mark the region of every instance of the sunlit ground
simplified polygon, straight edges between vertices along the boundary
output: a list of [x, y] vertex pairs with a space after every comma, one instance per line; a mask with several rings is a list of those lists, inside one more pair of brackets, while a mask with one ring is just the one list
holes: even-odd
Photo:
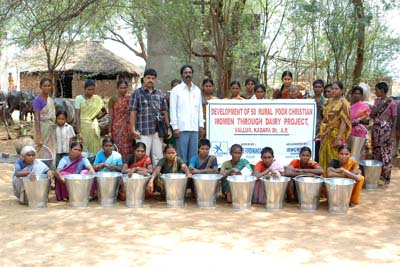
[[322, 203], [317, 212], [304, 212], [299, 210], [296, 204], [288, 204], [283, 211], [267, 212], [262, 205], [255, 205], [248, 211], [235, 211], [222, 199], [218, 199], [216, 209], [197, 209], [194, 199], [188, 198], [185, 209], [168, 209], [165, 203], [156, 198], [146, 201], [144, 209], [129, 209], [121, 202], [112, 207], [103, 207], [92, 201], [89, 208], [79, 209], [70, 208], [65, 202], [56, 202], [53, 190], [48, 209], [34, 210], [18, 204], [16, 198], [12, 195], [11, 182], [12, 164], [0, 164], [1, 173], [0, 178], [0, 266], [223, 266], [249, 266], [255, 264], [262, 266], [343, 266], [400, 266], [400, 200], [399, 169], [395, 170], [392, 184], [386, 189], [381, 188], [375, 191], [362, 191], [361, 205], [350, 209], [347, 215], [332, 215], [327, 212], [327, 202]]

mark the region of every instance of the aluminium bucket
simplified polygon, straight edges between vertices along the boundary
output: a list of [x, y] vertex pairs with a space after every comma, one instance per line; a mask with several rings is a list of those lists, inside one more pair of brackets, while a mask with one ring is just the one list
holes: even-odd
[[171, 208], [183, 208], [185, 205], [185, 199], [187, 180], [186, 174], [174, 173], [168, 173], [161, 175], [161, 177], [165, 184], [165, 190], [166, 194], [167, 206]]
[[150, 176], [145, 176], [138, 174], [135, 173], [131, 175], [125, 174], [122, 176], [124, 184], [126, 194], [126, 198], [125, 202], [127, 207], [130, 208], [143, 208], [144, 204], [146, 187], [147, 183], [150, 178]]
[[353, 179], [343, 178], [325, 178], [325, 182], [327, 193], [329, 206], [328, 211], [329, 213], [338, 214], [346, 214], [348, 210], [352, 192], [355, 182]]
[[378, 185], [381, 174], [383, 163], [379, 161], [375, 160], [360, 160], [359, 163], [363, 172], [365, 180], [364, 183], [364, 187], [368, 190], [374, 190], [378, 188]]
[[267, 177], [262, 179], [264, 186], [266, 198], [265, 208], [268, 210], [279, 210], [283, 209], [285, 201], [285, 197], [288, 184], [290, 180], [290, 178], [285, 176], [281, 176], [279, 177]]
[[247, 209], [251, 208], [251, 204], [252, 196], [255, 184], [256, 178], [255, 176], [235, 175], [231, 176], [228, 176], [227, 180], [228, 180], [231, 192], [232, 198], [232, 205], [234, 209], [239, 210]]
[[297, 193], [300, 206], [300, 209], [306, 211], [314, 211], [318, 209], [322, 185], [324, 181], [322, 178], [318, 177], [298, 176], [292, 179], [295, 181]]
[[41, 175], [36, 175], [36, 179], [32, 180], [27, 176], [22, 178], [26, 195], [28, 200], [28, 206], [31, 208], [46, 208], [48, 203], [49, 186], [50, 182], [49, 178], [48, 178], [47, 174], [43, 174]]
[[64, 176], [66, 183], [68, 193], [69, 197], [69, 203], [71, 207], [86, 207], [88, 206], [90, 190], [94, 181], [95, 176], [90, 174], [70, 174], [65, 176]]
[[197, 174], [193, 176], [194, 184], [196, 192], [197, 207], [202, 208], [214, 208], [216, 204], [217, 191], [218, 187], [218, 183], [222, 176], [217, 174]]
[[362, 138], [354, 136], [350, 136], [349, 141], [349, 146], [351, 149], [351, 153], [353, 158], [357, 160], [359, 160], [361, 157], [362, 151], [366, 141], [366, 138]]
[[111, 206], [115, 204], [116, 198], [116, 193], [117, 187], [119, 184], [119, 179], [121, 178], [122, 174], [118, 172], [97, 172], [95, 175], [96, 179], [98, 195], [98, 201], [100, 205], [105, 206]]

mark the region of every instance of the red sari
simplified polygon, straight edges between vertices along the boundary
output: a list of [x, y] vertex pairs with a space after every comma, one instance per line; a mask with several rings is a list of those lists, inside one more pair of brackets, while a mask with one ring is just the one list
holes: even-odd
[[128, 109], [129, 105], [130, 97], [131, 96], [127, 95], [123, 97], [116, 97], [110, 100], [110, 104], [109, 108], [113, 110], [112, 132], [112, 136], [124, 161], [128, 155], [134, 153], [131, 132], [129, 120], [129, 113]]

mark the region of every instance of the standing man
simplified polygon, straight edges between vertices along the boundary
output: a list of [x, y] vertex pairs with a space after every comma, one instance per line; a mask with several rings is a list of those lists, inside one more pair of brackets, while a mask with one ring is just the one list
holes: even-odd
[[162, 146], [163, 142], [163, 137], [158, 136], [157, 121], [157, 117], [162, 114], [168, 129], [168, 136], [172, 136], [169, 120], [166, 103], [161, 90], [154, 87], [158, 73], [153, 69], [148, 69], [144, 71], [143, 86], [139, 88], [132, 94], [129, 105], [130, 115], [130, 125], [132, 125], [132, 136], [138, 141], [145, 143], [146, 147], [146, 153], [151, 156], [153, 165], [154, 167], [163, 156]]
[[182, 82], [173, 88], [170, 95], [170, 108], [171, 124], [176, 141], [178, 156], [182, 158], [185, 163], [188, 163], [193, 156], [197, 155], [199, 132], [202, 136], [204, 129], [204, 125], [201, 95], [201, 90], [194, 84], [192, 82], [193, 69], [191, 65], [182, 65], [180, 72], [182, 78]]

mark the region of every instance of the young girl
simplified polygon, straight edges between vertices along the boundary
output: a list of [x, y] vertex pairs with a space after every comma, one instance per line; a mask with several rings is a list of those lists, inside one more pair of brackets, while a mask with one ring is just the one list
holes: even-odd
[[200, 141], [199, 139], [198, 150], [198, 155], [192, 157], [190, 161], [189, 168], [192, 174], [213, 173], [218, 173], [218, 166], [217, 161], [215, 157], [209, 155], [209, 151], [211, 146], [210, 141], [207, 139], [201, 139]]
[[[208, 78], [206, 78], [205, 80], [204, 78], [202, 85], [203, 88], [202, 93], [202, 104], [203, 114], [203, 118], [206, 123], [207, 119], [207, 115], [206, 108], [208, 104], [208, 101], [214, 99], [218, 99], [217, 97], [213, 95], [213, 89], [214, 83], [212, 79]], [[202, 137], [201, 135], [201, 138], [205, 138], [206, 134], [206, 128], [204, 128], [204, 133]]]
[[229, 183], [227, 179], [228, 176], [235, 175], [245, 174], [246, 172], [250, 174], [253, 172], [252, 168], [249, 162], [245, 159], [241, 158], [243, 151], [242, 145], [237, 144], [233, 144], [230, 149], [230, 154], [232, 159], [224, 162], [221, 166], [220, 173], [223, 176], [221, 180], [222, 191], [226, 198], [227, 202], [232, 202], [232, 198], [230, 190]]
[[244, 100], [244, 98], [240, 96], [240, 94], [241, 86], [239, 81], [232, 81], [230, 84], [230, 94], [231, 94], [229, 98], [225, 98], [225, 99], [229, 99]]
[[69, 152], [69, 147], [70, 141], [72, 137], [75, 137], [75, 133], [72, 126], [70, 125], [66, 122], [67, 118], [67, 112], [64, 110], [59, 110], [56, 114], [56, 166], [57, 166], [62, 157], [67, 156]]
[[[285, 170], [285, 175], [289, 177], [294, 177], [299, 175], [318, 176], [323, 174], [323, 170], [317, 162], [311, 160], [311, 149], [308, 147], [301, 147], [299, 155], [300, 159], [293, 159]], [[295, 188], [295, 184], [292, 179], [289, 183], [287, 190], [288, 201], [296, 200], [297, 196]]]
[[[83, 157], [81, 153], [83, 148], [82, 143], [78, 142], [72, 142], [70, 146], [69, 156], [64, 156], [60, 161], [58, 165], [55, 173], [56, 179], [56, 186], [55, 191], [57, 200], [59, 201], [64, 200], [65, 202], [68, 198], [68, 193], [67, 188], [65, 182], [64, 175], [73, 174], [87, 173], [94, 174], [95, 171], [87, 158]], [[90, 194], [91, 198], [93, 198], [96, 188], [94, 182]]]
[[114, 144], [113, 140], [109, 137], [105, 137], [102, 142], [102, 150], [101, 150], [97, 152], [95, 160], [93, 164], [94, 166], [94, 170], [97, 171], [115, 171], [120, 172], [122, 169], [123, 161], [122, 163], [122, 158], [121, 154], [113, 150], [114, 148]]
[[257, 99], [265, 99], [266, 92], [266, 88], [265, 85], [261, 84], [259, 84], [255, 86], [254, 90], [254, 94], [251, 98], [252, 100]]
[[311, 159], [311, 149], [305, 146], [300, 149], [299, 155], [299, 159], [296, 159], [292, 160], [285, 171], [285, 175], [287, 176], [294, 177], [300, 175], [310, 175], [312, 176], [317, 175], [322, 175], [323, 171], [319, 164]]
[[356, 206], [359, 202], [360, 195], [364, 181], [364, 177], [362, 176], [361, 171], [357, 162], [357, 161], [351, 158], [351, 152], [350, 148], [346, 145], [341, 145], [338, 150], [339, 151], [338, 156], [338, 160], [332, 160], [329, 165], [327, 172], [329, 177], [338, 177], [349, 178], [355, 180], [356, 182], [354, 185], [350, 201], [350, 206]]
[[182, 159], [178, 157], [175, 146], [171, 144], [167, 144], [164, 151], [165, 157], [160, 160], [157, 164], [147, 185], [147, 195], [152, 195], [155, 189], [157, 191], [162, 195], [165, 195], [165, 185], [163, 180], [158, 177], [160, 174], [173, 173], [185, 173], [188, 178], [192, 178], [192, 174], [190, 173], [189, 169]]
[[256, 80], [255, 78], [247, 78], [245, 81], [245, 86], [246, 90], [245, 94], [242, 94], [241, 97], [245, 99], [253, 99], [254, 93], [255, 92]]
[[268, 147], [264, 147], [261, 152], [261, 160], [255, 165], [253, 175], [257, 177], [257, 180], [254, 189], [252, 202], [255, 203], [265, 204], [265, 194], [263, 182], [260, 178], [264, 176], [280, 176], [280, 174], [283, 170], [282, 166], [274, 158], [274, 152], [272, 148]]

